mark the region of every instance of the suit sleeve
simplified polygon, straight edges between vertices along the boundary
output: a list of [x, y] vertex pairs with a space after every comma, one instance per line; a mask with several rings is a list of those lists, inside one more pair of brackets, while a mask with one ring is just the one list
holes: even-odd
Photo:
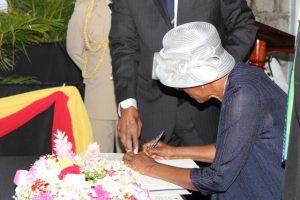
[[136, 84], [138, 61], [139, 50], [138, 39], [138, 35], [134, 21], [133, 17], [130, 12], [128, 5], [127, 0], [114, 0], [113, 3], [112, 18], [110, 34], [109, 33], [110, 41], [110, 47], [112, 60], [112, 64], [113, 76], [115, 87], [115, 91], [117, 103], [130, 98], [136, 99]]
[[254, 43], [256, 37], [257, 29], [258, 29], [255, 23], [255, 18], [251, 10], [248, 6], [246, 0], [221, 0], [221, 8], [222, 16], [225, 28], [225, 37], [223, 41], [223, 47], [234, 57], [236, 61], [243, 61], [246, 57]]
[[68, 26], [67, 32], [66, 43], [67, 51], [72, 60], [76, 63], [76, 64], [81, 70], [83, 63], [84, 51], [83, 30], [83, 6], [79, 6], [84, 4], [76, 4], [72, 15], [69, 21]]

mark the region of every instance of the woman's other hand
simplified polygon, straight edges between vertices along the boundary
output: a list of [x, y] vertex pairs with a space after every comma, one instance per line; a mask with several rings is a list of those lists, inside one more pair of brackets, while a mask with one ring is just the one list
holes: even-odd
[[151, 168], [157, 163], [154, 159], [149, 156], [144, 152], [141, 152], [137, 154], [133, 154], [132, 152], [129, 152], [124, 155], [123, 160], [125, 164], [134, 170], [144, 175], [151, 176]]

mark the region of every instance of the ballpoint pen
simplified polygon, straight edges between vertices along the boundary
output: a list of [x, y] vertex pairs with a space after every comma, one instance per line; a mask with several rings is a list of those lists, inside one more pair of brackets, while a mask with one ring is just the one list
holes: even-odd
[[155, 148], [160, 140], [161, 140], [164, 135], [166, 131], [164, 129], [155, 139], [153, 143], [151, 144], [150, 148]]

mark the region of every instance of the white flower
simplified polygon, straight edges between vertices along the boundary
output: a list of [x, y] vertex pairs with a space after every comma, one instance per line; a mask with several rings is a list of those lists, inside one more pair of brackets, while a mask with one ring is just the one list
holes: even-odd
[[54, 151], [57, 156], [67, 157], [69, 158], [74, 156], [74, 152], [72, 152], [72, 143], [68, 141], [68, 136], [65, 136], [65, 132], [59, 131], [61, 130], [57, 130], [57, 133], [55, 134], [54, 135], [56, 139], [54, 141]]

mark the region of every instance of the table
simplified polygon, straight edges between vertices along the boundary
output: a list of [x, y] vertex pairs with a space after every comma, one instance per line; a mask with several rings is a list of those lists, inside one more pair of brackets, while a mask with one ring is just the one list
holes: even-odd
[[1, 156], [0, 159], [0, 199], [6, 200], [10, 200], [14, 194], [15, 185], [13, 181], [15, 174], [18, 169], [25, 169], [27, 170], [32, 163], [39, 158], [36, 156]]

